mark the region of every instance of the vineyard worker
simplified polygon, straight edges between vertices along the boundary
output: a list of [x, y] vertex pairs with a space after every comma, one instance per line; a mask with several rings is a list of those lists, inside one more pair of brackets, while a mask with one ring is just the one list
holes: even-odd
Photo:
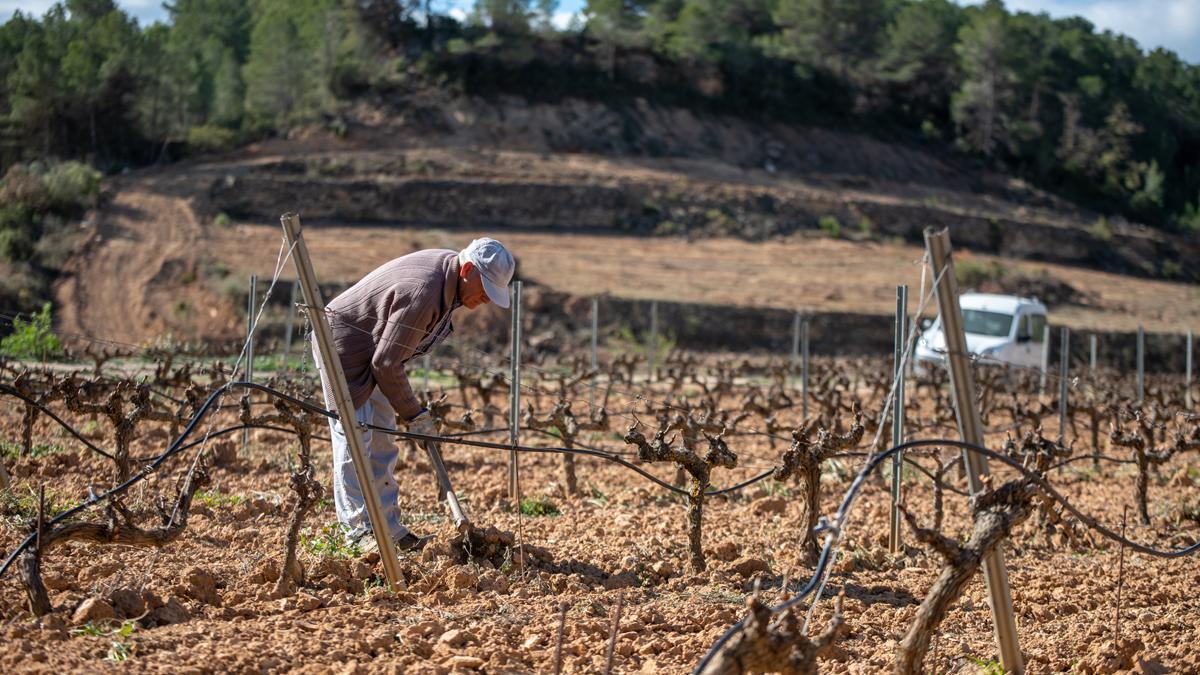
[[[393, 541], [400, 551], [421, 549], [428, 540], [412, 533], [400, 522], [399, 491], [393, 472], [400, 454], [392, 436], [365, 428], [364, 423], [395, 430], [397, 417], [406, 421], [409, 432], [432, 435], [438, 434], [429, 412], [419, 405], [404, 368], [413, 357], [424, 354], [452, 333], [451, 314], [460, 306], [472, 309], [490, 303], [506, 309], [509, 305], [508, 286], [516, 269], [514, 259], [501, 243], [491, 238], [479, 238], [460, 251], [437, 249], [419, 251], [388, 261], [328, 303], [327, 312], [340, 362], [345, 372], [359, 427], [353, 431], [360, 435], [373, 481]], [[330, 417], [333, 452], [334, 501], [339, 522], [347, 528], [347, 537], [372, 549], [375, 545], [371, 525], [342, 424]], [[316, 340], [312, 342], [327, 407], [336, 407]]]

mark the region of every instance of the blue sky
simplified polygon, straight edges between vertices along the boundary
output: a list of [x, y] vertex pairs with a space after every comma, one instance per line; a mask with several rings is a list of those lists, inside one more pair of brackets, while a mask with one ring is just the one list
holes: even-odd
[[[1131, 36], [1146, 50], [1161, 46], [1173, 50], [1189, 63], [1200, 64], [1200, 0], [1004, 0], [1010, 11], [1046, 12], [1055, 17], [1078, 15], [1085, 17], [1101, 30], [1106, 29]], [[118, 0], [118, 4], [145, 25], [166, 17], [161, 0]], [[0, 0], [0, 20], [7, 20], [16, 9], [41, 15], [55, 0]], [[564, 26], [572, 14], [581, 10], [585, 0], [560, 0], [556, 22]], [[462, 12], [472, 4], [471, 0], [435, 0], [434, 6], [440, 11]], [[964, 4], [977, 4], [978, 0], [956, 0]]]

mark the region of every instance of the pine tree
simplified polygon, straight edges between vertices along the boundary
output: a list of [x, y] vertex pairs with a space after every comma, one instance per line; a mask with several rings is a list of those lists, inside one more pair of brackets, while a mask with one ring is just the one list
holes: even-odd
[[965, 80], [953, 97], [951, 104], [952, 115], [959, 129], [959, 141], [967, 148], [989, 155], [995, 154], [998, 146], [1005, 146], [1009, 140], [1011, 114], [1009, 108], [1014, 96], [1013, 90], [1015, 77], [1010, 61], [1014, 47], [1009, 39], [1007, 28], [1007, 15], [1000, 0], [989, 0], [984, 6], [959, 32], [959, 42], [956, 49]]

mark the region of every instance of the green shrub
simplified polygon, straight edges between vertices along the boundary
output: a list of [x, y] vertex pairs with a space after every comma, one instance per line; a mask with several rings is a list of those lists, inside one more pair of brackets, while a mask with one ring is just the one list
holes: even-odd
[[532, 517], [554, 516], [560, 515], [560, 510], [545, 496], [534, 498], [527, 498], [521, 501], [519, 506], [521, 514]]
[[186, 145], [191, 153], [200, 154], [229, 151], [237, 145], [238, 139], [236, 132], [225, 128], [213, 125], [190, 126], [186, 134]]
[[213, 224], [219, 227], [226, 227], [230, 226], [232, 221], [229, 216], [225, 212], [221, 212], [214, 217]]
[[99, 192], [101, 177], [101, 173], [90, 166], [76, 161], [52, 164], [43, 177], [53, 208], [67, 212], [79, 211], [91, 205]]
[[1105, 217], [1101, 216], [1088, 230], [1091, 235], [1097, 239], [1106, 242], [1111, 241], [1114, 235], [1114, 231]]
[[343, 558], [345, 559], [356, 558], [362, 555], [362, 549], [358, 543], [348, 541], [346, 537], [347, 527], [339, 523], [335, 522], [324, 525], [319, 531], [315, 532], [307, 527], [301, 534], [301, 544], [312, 554], [321, 557]]
[[0, 259], [11, 261], [27, 261], [32, 257], [34, 250], [34, 241], [27, 230], [12, 228], [0, 228]]
[[27, 321], [19, 317], [13, 320], [13, 333], [0, 340], [0, 354], [18, 358], [36, 358], [44, 361], [52, 356], [58, 355], [62, 350], [62, 346], [51, 328], [51, 306], [48, 302], [43, 304], [41, 311], [35, 314]]
[[1177, 219], [1177, 227], [1185, 233], [1192, 235], [1200, 234], [1200, 196], [1195, 204], [1189, 203], [1186, 204], [1182, 213]]
[[867, 215], [863, 214], [860, 218], [858, 224], [859, 231], [864, 235], [870, 236], [874, 230], [874, 225], [872, 220]]
[[963, 259], [955, 262], [955, 276], [960, 288], [978, 288], [988, 281], [998, 281], [1006, 274], [1003, 266], [997, 262], [983, 263], [968, 259]]
[[842, 234], [842, 227], [840, 222], [836, 216], [830, 215], [825, 215], [819, 219], [818, 224], [821, 230], [831, 237], [836, 238], [840, 238]]

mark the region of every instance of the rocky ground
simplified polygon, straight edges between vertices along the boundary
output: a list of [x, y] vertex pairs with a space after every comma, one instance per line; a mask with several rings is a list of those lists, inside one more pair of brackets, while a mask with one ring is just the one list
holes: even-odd
[[[296, 441], [279, 433], [255, 431], [245, 453], [237, 442], [219, 442], [210, 482], [198, 498], [187, 529], [178, 540], [158, 550], [71, 543], [49, 551], [42, 566], [55, 611], [39, 619], [30, 617], [15, 570], [0, 581], [0, 634], [7, 647], [0, 656], [0, 669], [9, 672], [111, 671], [132, 666], [147, 672], [552, 672], [561, 617], [563, 673], [603, 672], [614, 610], [623, 603], [615, 639], [614, 672], [688, 672], [723, 631], [744, 615], [747, 598], [758, 585], [763, 599], [775, 603], [785, 580], [794, 588], [812, 573], [800, 554], [800, 503], [796, 486], [768, 480], [725, 498], [711, 498], [705, 512], [706, 572], [688, 569], [685, 502], [619, 466], [580, 458], [581, 495], [565, 495], [558, 457], [526, 454], [519, 460], [522, 492], [558, 510], [555, 515], [517, 515], [506, 498], [507, 452], [445, 446], [448, 468], [473, 522], [513, 535], [526, 546], [525, 564], [501, 548], [462, 564], [450, 545], [453, 529], [436, 500], [431, 471], [424, 460], [410, 459], [398, 468], [404, 512], [412, 529], [439, 537], [422, 553], [401, 557], [405, 588], [393, 594], [380, 587], [378, 558], [327, 544], [323, 532], [335, 520], [330, 498], [308, 519], [301, 557], [309, 581], [295, 596], [274, 594], [291, 500], [287, 469]], [[1030, 521], [1010, 540], [1006, 553], [1020, 637], [1030, 673], [1194, 672], [1200, 660], [1199, 563], [1196, 557], [1168, 560], [1125, 552], [1123, 580], [1118, 574], [1119, 547], [1078, 530], [1073, 543], [1065, 527], [1051, 536]], [[832, 612], [832, 596], [843, 592], [847, 633], [821, 668], [830, 673], [876, 673], [890, 668], [899, 641], [942, 564], [938, 556], [911, 544], [895, 557], [887, 553], [887, 487], [883, 480], [868, 482], [823, 598], [814, 611], [814, 627], [823, 625]], [[0, 549], [11, 550], [24, 532], [37, 486], [44, 484], [51, 512], [82, 498], [92, 483], [103, 484], [112, 468], [42, 420], [36, 430], [41, 456], [7, 461], [16, 483], [4, 500]], [[1140, 526], [1130, 509], [1129, 537], [1162, 548], [1185, 546], [1200, 537], [1196, 457], [1189, 454], [1162, 467], [1150, 486], [1152, 526]], [[977, 576], [943, 622], [934, 643], [928, 672], [994, 672], [995, 646], [983, 580]], [[1127, 465], [1095, 471], [1084, 461], [1051, 476], [1054, 483], [1081, 509], [1119, 530], [1124, 505], [1133, 503], [1134, 477]], [[714, 471], [714, 485], [725, 486], [775, 465], [786, 443], [770, 448], [764, 437], [740, 436], [729, 443], [740, 459], [738, 469]], [[188, 463], [182, 458], [131, 491], [128, 504], [152, 520], [154, 496], [176, 490]], [[827, 464], [821, 498], [823, 511], [831, 514], [862, 459]], [[932, 501], [928, 480], [907, 476], [906, 503], [927, 524]], [[0, 437], [8, 454], [19, 437], [19, 409], [8, 405], [0, 413]], [[947, 535], [966, 533], [964, 499], [947, 495]], [[614, 418], [613, 430], [588, 439], [606, 448], [628, 450], [618, 439], [628, 421]], [[165, 447], [166, 430], [143, 434], [134, 454], [149, 455]], [[319, 480], [329, 489], [328, 444], [318, 441]], [[98, 441], [109, 441], [104, 423], [73, 420]], [[674, 470], [654, 465], [650, 470], [669, 480]], [[528, 437], [536, 445], [555, 439]]]

